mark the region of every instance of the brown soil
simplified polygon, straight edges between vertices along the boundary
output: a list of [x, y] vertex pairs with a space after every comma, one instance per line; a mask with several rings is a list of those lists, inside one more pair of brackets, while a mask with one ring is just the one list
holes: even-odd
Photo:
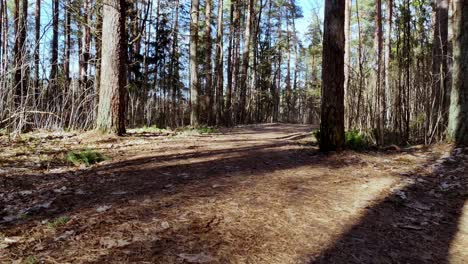
[[[78, 135], [40, 136], [15, 144], [1, 141], [0, 167], [0, 263], [150, 263], [457, 263], [468, 263], [468, 149], [453, 149], [450, 145], [420, 146], [384, 152], [360, 152], [346, 151], [341, 153], [321, 154], [310, 140], [310, 126], [269, 124], [228, 129], [212, 135], [161, 133], [135, 133], [123, 138], [104, 138], [90, 134]], [[69, 149], [93, 148], [105, 153], [111, 160], [86, 168], [71, 168], [63, 159]]]

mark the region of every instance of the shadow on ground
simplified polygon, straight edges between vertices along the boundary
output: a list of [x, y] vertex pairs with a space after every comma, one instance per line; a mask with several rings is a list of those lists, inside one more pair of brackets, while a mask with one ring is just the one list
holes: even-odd
[[[460, 158], [460, 152], [458, 155], [446, 158], [442, 166], [430, 175], [423, 175], [416, 173], [410, 177], [414, 183], [388, 197], [382, 202], [369, 208], [368, 212], [361, 220], [335, 241], [333, 245], [319, 255], [311, 256], [311, 264], [326, 263], [422, 263], [436, 263], [440, 264], [449, 263], [449, 254], [451, 243], [457, 233], [459, 222], [467, 196], [468, 180], [468, 168]], [[459, 263], [468, 263], [468, 259], [465, 260]]]

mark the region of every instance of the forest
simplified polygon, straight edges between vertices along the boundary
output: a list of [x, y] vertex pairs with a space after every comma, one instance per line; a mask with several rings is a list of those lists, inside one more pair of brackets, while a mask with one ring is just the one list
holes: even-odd
[[468, 263], [468, 54], [468, 0], [59, 0], [0, 0], [0, 263], [420, 263]]

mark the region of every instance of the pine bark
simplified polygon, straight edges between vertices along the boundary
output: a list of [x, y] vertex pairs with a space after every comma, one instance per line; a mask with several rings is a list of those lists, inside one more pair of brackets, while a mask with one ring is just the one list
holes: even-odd
[[434, 31], [432, 55], [432, 74], [433, 78], [432, 95], [431, 94], [432, 102], [431, 112], [430, 121], [431, 119], [430, 130], [431, 136], [436, 135], [440, 138], [448, 121], [447, 115], [449, 102], [448, 101], [449, 96], [448, 81], [448, 10], [448, 0], [435, 0], [434, 17]]
[[216, 74], [215, 78], [216, 92], [215, 109], [216, 107], [216, 124], [218, 125], [222, 123], [222, 117], [224, 101], [223, 94], [223, 51], [223, 0], [219, 0], [218, 5], [218, 13], [217, 28], [216, 49], [215, 68]]
[[83, 46], [80, 60], [82, 65], [80, 68], [80, 74], [79, 72], [81, 88], [83, 90], [87, 88], [88, 84], [88, 72], [90, 56], [90, 45], [91, 39], [90, 26], [89, 24], [91, 20], [90, 0], [84, 0], [83, 13], [83, 18], [84, 20], [82, 24], [82, 31], [83, 37], [82, 42]]
[[206, 0], [205, 13], [205, 46], [206, 50], [205, 51], [205, 90], [208, 102], [206, 112], [207, 120], [208, 124], [212, 124], [214, 116], [213, 113], [214, 97], [213, 86], [212, 63], [212, 54], [211, 31], [211, 18], [212, 0]]
[[374, 69], [375, 73], [375, 91], [376, 106], [375, 110], [377, 113], [376, 119], [378, 123], [378, 144], [383, 145], [384, 143], [385, 116], [384, 112], [385, 104], [385, 93], [383, 92], [382, 79], [382, 60], [383, 40], [382, 17], [382, 7], [381, 0], [377, 0], [375, 4], [375, 24], [376, 24], [374, 40], [374, 47], [376, 56]]
[[104, 132], [110, 132], [122, 136], [125, 132], [125, 103], [127, 47], [126, 26], [126, 0], [105, 0], [103, 3], [103, 18], [102, 39], [102, 43], [101, 82], [97, 121], [97, 129]]
[[25, 57], [25, 45], [26, 41], [27, 21], [27, 11], [28, 1], [26, 0], [18, 1], [20, 0], [14, 0], [14, 30], [15, 34], [14, 55], [14, 60], [15, 70], [13, 88], [15, 92], [15, 106], [19, 106], [22, 103], [27, 91], [27, 86], [26, 78], [27, 80]]
[[[350, 28], [351, 21], [352, 1], [350, 0], [346, 0], [345, 3], [345, 55], [344, 59], [345, 63], [344, 76], [344, 94], [345, 102], [346, 102], [348, 92], [350, 84], [350, 75], [351, 71], [350, 64], [351, 63], [350, 48], [351, 33]], [[345, 110], [347, 110], [347, 116], [353, 116], [349, 113], [351, 106], [352, 105], [345, 103]], [[348, 128], [351, 124], [351, 119], [348, 123]]]
[[239, 102], [238, 117], [238, 122], [243, 123], [245, 122], [246, 114], [247, 83], [249, 81], [247, 80], [250, 56], [251, 43], [252, 21], [254, 14], [254, 10], [255, 0], [248, 0], [247, 12], [243, 49], [242, 58], [242, 62], [240, 86]]
[[56, 100], [52, 97], [56, 95], [58, 79], [58, 53], [59, 31], [59, 0], [53, 0], [53, 10], [52, 14], [53, 18], [52, 26], [53, 30], [51, 46], [51, 67], [49, 81], [48, 92], [48, 96], [49, 100]]
[[[385, 56], [383, 76], [384, 81], [383, 90], [386, 96], [385, 100], [387, 101], [390, 96], [390, 67], [392, 56], [392, 37], [393, 15], [393, 0], [387, 0], [387, 22], [386, 29], [387, 27], [386, 35]], [[385, 103], [384, 107], [384, 111], [383, 115], [386, 115], [385, 120], [389, 121], [388, 120], [388, 108], [387, 103]]]
[[190, 124], [195, 127], [199, 125], [199, 84], [197, 68], [197, 60], [198, 38], [198, 32], [199, 10], [199, 0], [192, 0], [191, 3], [190, 18], [191, 16], [190, 29], [190, 97], [191, 109]]
[[450, 106], [448, 132], [449, 137], [456, 143], [462, 145], [468, 145], [468, 4], [462, 0], [452, 0], [450, 3], [450, 8], [452, 35], [452, 40], [451, 38], [453, 56], [452, 75], [452, 86]]
[[320, 137], [320, 151], [330, 151], [341, 150], [344, 145], [344, 44], [345, 40], [344, 36], [345, 0], [325, 1], [325, 16], [324, 23], [322, 75], [322, 97], [321, 114]]

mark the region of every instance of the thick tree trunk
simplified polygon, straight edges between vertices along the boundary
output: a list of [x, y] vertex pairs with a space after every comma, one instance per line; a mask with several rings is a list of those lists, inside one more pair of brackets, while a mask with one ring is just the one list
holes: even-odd
[[325, 1], [325, 10], [323, 48], [322, 77], [323, 84], [322, 89], [321, 121], [320, 132], [320, 151], [327, 151], [342, 150], [344, 143], [344, 44], [345, 41], [344, 36], [345, 0]]
[[199, 126], [199, 85], [197, 63], [198, 34], [199, 7], [199, 0], [192, 0], [191, 3], [190, 18], [191, 16], [190, 31], [190, 93], [191, 111], [191, 115], [190, 122], [191, 126]]
[[97, 122], [97, 129], [106, 132], [111, 132], [120, 135], [125, 134], [125, 103], [127, 46], [126, 27], [126, 0], [105, 0], [103, 3], [103, 18], [102, 39], [105, 40], [102, 45], [101, 82]]
[[468, 145], [468, 4], [462, 0], [450, 0], [450, 8], [452, 35], [453, 64], [452, 69], [452, 86], [450, 106], [448, 133], [449, 137], [456, 143], [462, 145]]

